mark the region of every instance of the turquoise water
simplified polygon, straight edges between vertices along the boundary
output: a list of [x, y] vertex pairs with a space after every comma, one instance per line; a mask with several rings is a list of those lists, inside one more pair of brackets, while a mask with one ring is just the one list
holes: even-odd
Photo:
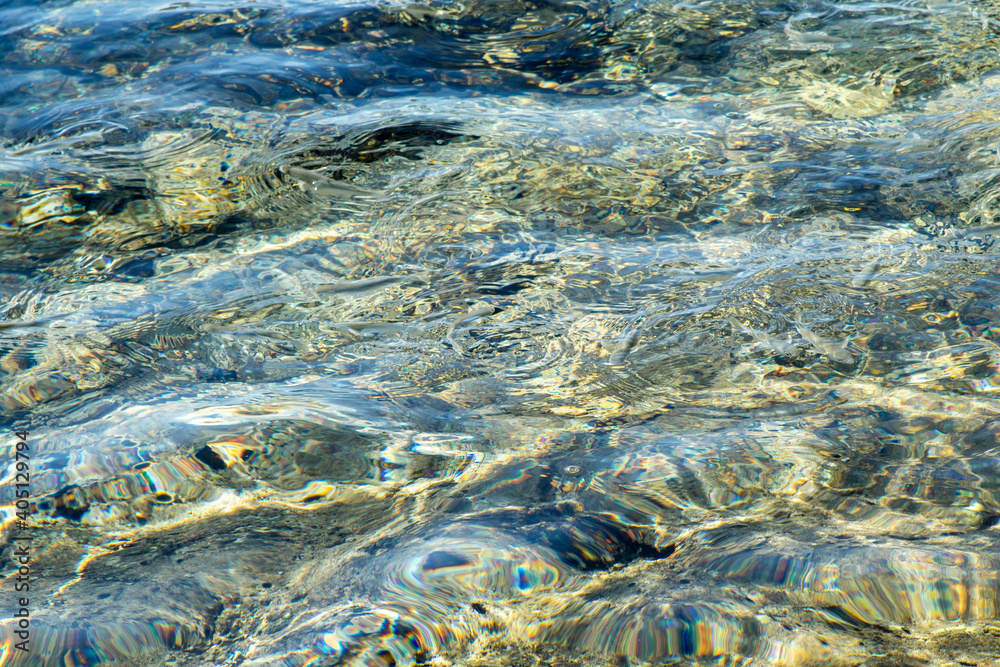
[[284, 666], [992, 665], [1000, 653], [1000, 376], [1000, 286], [995, 217], [1000, 196], [1000, 8], [984, 2], [817, 3], [471, 2], [0, 3], [0, 574], [0, 665]]

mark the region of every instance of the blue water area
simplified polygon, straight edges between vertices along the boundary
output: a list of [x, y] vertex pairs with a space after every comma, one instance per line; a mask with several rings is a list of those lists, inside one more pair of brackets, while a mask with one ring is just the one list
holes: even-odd
[[1000, 184], [1000, 9], [984, 0], [872, 2], [534, 0], [167, 2], [0, 1], [0, 667], [171, 667], [771, 665], [992, 665], [1000, 653], [1000, 266], [995, 245]]

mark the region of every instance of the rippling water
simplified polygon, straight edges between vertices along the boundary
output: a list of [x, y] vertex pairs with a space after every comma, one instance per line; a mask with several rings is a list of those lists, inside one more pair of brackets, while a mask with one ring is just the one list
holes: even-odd
[[721, 665], [994, 665], [1000, 650], [1000, 265], [994, 245], [1000, 199], [1000, 6], [992, 2], [704, 2], [569, 0], [140, 2], [0, 1], [0, 527], [0, 665], [269, 666], [600, 666], [675, 663]]

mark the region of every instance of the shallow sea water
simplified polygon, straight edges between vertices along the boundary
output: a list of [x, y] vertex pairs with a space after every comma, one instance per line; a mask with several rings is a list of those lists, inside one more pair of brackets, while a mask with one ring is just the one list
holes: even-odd
[[[157, 2], [0, 1], [0, 644], [0, 666], [632, 666], [652, 664], [832, 666], [995, 665], [1000, 657], [1000, 257], [1000, 5], [989, 2], [704, 2], [561, 0], [322, 2]], [[16, 593], [24, 538], [30, 538], [30, 593]], [[19, 608], [28, 595], [30, 650], [18, 650]], [[27, 472], [18, 468], [18, 432], [27, 431]]]

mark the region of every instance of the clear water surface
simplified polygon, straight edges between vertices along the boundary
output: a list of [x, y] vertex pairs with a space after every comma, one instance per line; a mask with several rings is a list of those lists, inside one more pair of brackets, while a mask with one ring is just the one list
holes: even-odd
[[[0, 643], [0, 665], [307, 666], [907, 665], [994, 665], [1000, 650], [1000, 265], [995, 242], [1000, 193], [1000, 5], [988, 1], [722, 2], [551, 0], [144, 2], [0, 1]], [[18, 547], [30, 535], [30, 652], [18, 651]], [[17, 499], [17, 431], [29, 430], [30, 498]]]

